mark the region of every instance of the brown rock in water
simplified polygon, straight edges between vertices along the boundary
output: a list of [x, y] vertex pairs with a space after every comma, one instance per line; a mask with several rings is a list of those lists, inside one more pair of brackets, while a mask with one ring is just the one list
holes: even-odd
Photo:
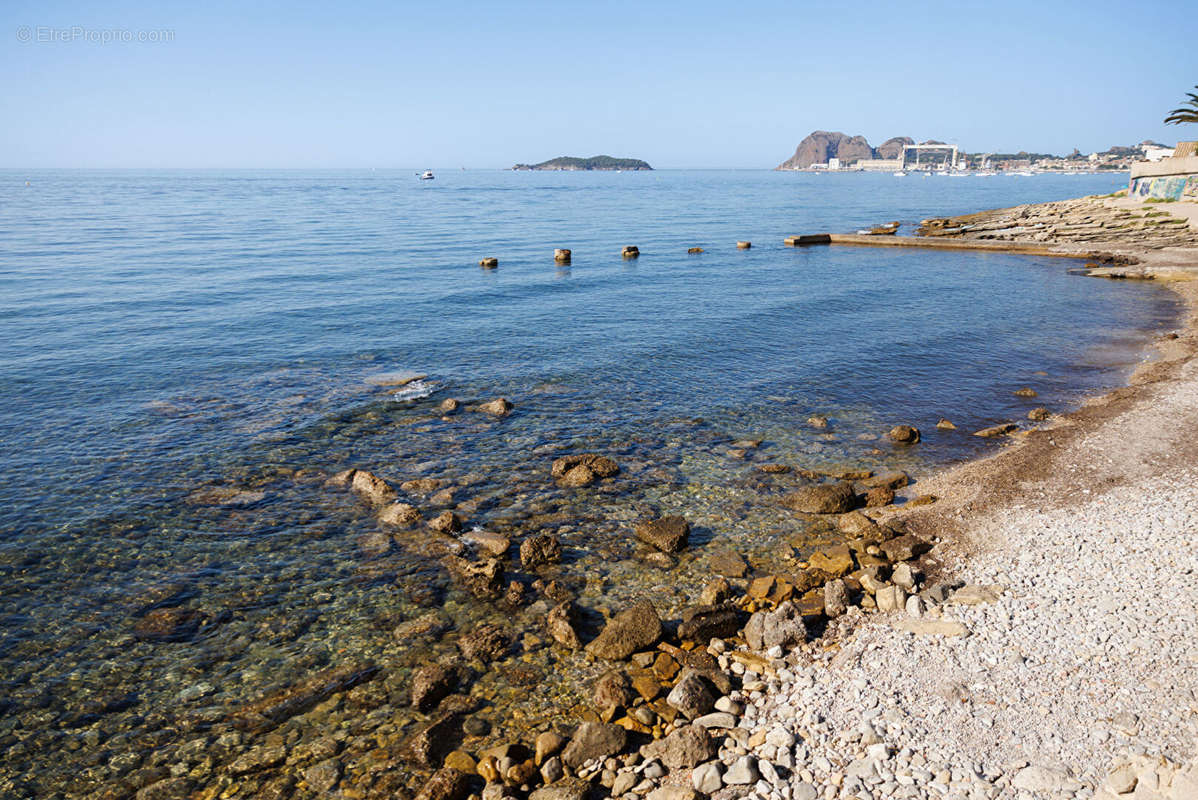
[[414, 800], [465, 800], [470, 794], [470, 778], [465, 772], [447, 766], [440, 769], [425, 782]]
[[899, 425], [892, 428], [887, 435], [890, 440], [896, 443], [903, 444], [912, 444], [920, 442], [920, 433], [918, 429], [909, 425]]
[[489, 600], [497, 599], [504, 592], [504, 573], [501, 561], [494, 557], [475, 562], [458, 556], [448, 556], [442, 561], [452, 577], [474, 596], [480, 599]]
[[1046, 421], [1051, 415], [1048, 409], [1044, 407], [1038, 407], [1029, 411], [1027, 416], [1029, 420], [1036, 421]]
[[592, 692], [592, 698], [594, 706], [601, 714], [607, 711], [631, 706], [635, 696], [629, 675], [623, 669], [613, 669], [602, 675], [595, 681]]
[[895, 498], [895, 494], [894, 490], [887, 487], [875, 487], [868, 490], [866, 494], [865, 506], [868, 508], [880, 507], [893, 503]]
[[589, 485], [597, 480], [597, 476], [588, 466], [580, 464], [567, 471], [559, 480], [560, 484], [564, 487], [571, 488], [581, 488]]
[[460, 406], [460, 402], [454, 398], [447, 398], [439, 404], [438, 409], [444, 415], [452, 414], [458, 410]]
[[375, 505], [382, 505], [392, 502], [396, 499], [396, 493], [386, 481], [365, 470], [354, 470], [351, 485], [352, 490]]
[[461, 531], [462, 525], [460, 518], [454, 513], [450, 511], [444, 511], [429, 521], [429, 527], [434, 530], [443, 533], [453, 533]]
[[400, 488], [403, 491], [410, 494], [427, 494], [438, 489], [442, 484], [441, 480], [433, 478], [418, 478], [401, 483]]
[[494, 556], [501, 557], [505, 555], [510, 547], [510, 541], [508, 537], [501, 534], [479, 529], [475, 529], [462, 534], [461, 539]]
[[423, 521], [421, 514], [414, 506], [404, 503], [395, 502], [385, 506], [378, 514], [379, 521], [392, 526], [406, 528], [411, 527]]
[[944, 418], [942, 418], [937, 422], [936, 427], [941, 430], [955, 430], [956, 426], [952, 422]]
[[523, 568], [527, 570], [533, 569], [539, 566], [558, 563], [561, 559], [562, 551], [560, 542], [556, 536], [549, 534], [540, 534], [525, 540], [520, 546], [520, 557]]
[[622, 250], [622, 256], [627, 259], [639, 257], [639, 248], [636, 246], [625, 246]]
[[554, 607], [546, 617], [546, 626], [550, 635], [556, 642], [572, 649], [581, 648], [581, 642], [577, 632], [578, 622], [578, 612], [573, 602], [567, 600]]
[[510, 640], [503, 630], [498, 625], [490, 624], [481, 624], [458, 640], [459, 649], [467, 660], [476, 660], [488, 663], [498, 659], [505, 654], [510, 644]]
[[498, 267], [498, 259], [494, 257], [485, 257], [478, 262], [480, 267], [487, 269], [493, 269]]
[[197, 610], [180, 607], [158, 608], [149, 611], [134, 624], [133, 633], [139, 640], [155, 642], [180, 642], [189, 640], [197, 634], [203, 621], [203, 615]]
[[453, 750], [461, 735], [461, 725], [459, 716], [454, 713], [447, 713], [438, 717], [415, 733], [408, 741], [405, 748], [408, 759], [417, 765], [426, 769], [433, 769], [438, 767], [446, 755]]
[[[565, 483], [568, 475], [579, 467], [586, 467], [585, 472], [579, 472], [568, 485], [585, 485], [595, 479], [613, 477], [620, 472], [618, 464], [612, 459], [592, 453], [559, 457], [553, 461], [551, 472], [552, 477], [561, 480]], [[589, 472], [589, 480], [584, 476]], [[580, 483], [579, 480], [586, 480], [586, 483]]]
[[477, 407], [479, 411], [497, 417], [503, 417], [509, 414], [514, 407], [512, 403], [505, 398], [501, 397], [485, 403], [481, 404]]
[[814, 415], [816, 416], [809, 417], [807, 421], [809, 425], [818, 429], [824, 429], [828, 427], [828, 420], [826, 416], [820, 415]]
[[810, 568], [819, 570], [834, 578], [843, 576], [853, 571], [855, 567], [852, 554], [847, 545], [837, 545], [819, 550], [812, 554], [808, 561]]
[[994, 438], [1005, 435], [1013, 431], [1017, 430], [1017, 425], [1013, 423], [1005, 423], [998, 425], [992, 426], [975, 432], [973, 435], [985, 438]]
[[737, 242], [737, 248], [739, 249], [746, 250], [751, 248], [751, 241], [742, 240]]
[[371, 680], [378, 674], [378, 667], [368, 662], [340, 666], [311, 675], [288, 687], [271, 693], [237, 709], [229, 719], [235, 727], [245, 730], [260, 730], [269, 728], [308, 710], [334, 693], [346, 691]]
[[598, 637], [587, 645], [586, 652], [594, 657], [612, 660], [625, 660], [634, 652], [650, 647], [660, 639], [662, 634], [661, 622], [653, 605], [647, 601], [642, 601], [622, 611], [610, 619]]
[[839, 514], [852, 510], [856, 504], [856, 497], [851, 483], [841, 482], [834, 484], [823, 484], [805, 487], [785, 496], [782, 501], [784, 506], [798, 512], [821, 514]]
[[689, 640], [705, 645], [713, 638], [727, 638], [735, 636], [744, 622], [743, 612], [732, 603], [715, 606], [691, 606], [682, 611], [682, 620], [677, 629], [678, 639]]
[[337, 473], [332, 476], [325, 481], [325, 486], [332, 487], [339, 487], [343, 488], [351, 485], [356, 470], [351, 468]]
[[768, 474], [785, 474], [792, 471], [792, 467], [784, 464], [765, 464], [757, 466], [757, 469], [762, 472]]
[[560, 264], [570, 264], [572, 257], [572, 252], [570, 249], [562, 248], [558, 248], [554, 250], [554, 261]]
[[704, 252], [703, 248], [699, 247], [692, 247], [687, 249], [688, 254], [700, 254]]
[[575, 770], [584, 763], [593, 759], [599, 759], [614, 755], [622, 751], [627, 743], [627, 731], [618, 725], [587, 721], [579, 724], [572, 737], [562, 753], [562, 760], [565, 765]]
[[654, 547], [663, 552], [670, 553], [678, 552], [685, 547], [688, 542], [690, 530], [689, 524], [683, 517], [674, 515], [664, 517], [654, 520], [645, 520], [638, 523], [635, 529], [635, 534], [638, 539]]
[[736, 578], [742, 578], [749, 574], [750, 569], [748, 564], [740, 554], [731, 550], [726, 550], [709, 555], [708, 563], [711, 570], [720, 575]]
[[457, 687], [459, 679], [458, 671], [452, 665], [428, 664], [416, 671], [411, 680], [411, 705], [422, 713], [429, 713], [448, 695]]
[[700, 596], [700, 604], [708, 606], [712, 606], [720, 604], [731, 598], [733, 591], [731, 585], [723, 578], [717, 578], [704, 586]]
[[1033, 389], [1029, 387], [1024, 387], [1013, 392], [1015, 396], [1026, 398], [1033, 398], [1038, 396], [1038, 393]]
[[537, 736], [535, 743], [535, 749], [534, 760], [536, 764], [541, 764], [550, 757], [557, 754], [563, 748], [567, 741], [567, 739], [555, 731], [547, 731]]

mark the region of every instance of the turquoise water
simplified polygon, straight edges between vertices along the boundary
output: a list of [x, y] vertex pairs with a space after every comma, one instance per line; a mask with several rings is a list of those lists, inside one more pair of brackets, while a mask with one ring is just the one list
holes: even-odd
[[[780, 462], [816, 469], [860, 465], [928, 470], [996, 447], [968, 432], [1024, 416], [1035, 404], [1065, 410], [1086, 393], [1120, 384], [1152, 335], [1175, 320], [1177, 303], [1159, 287], [1069, 276], [1067, 261], [987, 254], [783, 247], [783, 237], [904, 220], [906, 234], [923, 217], [1114, 191], [1124, 176], [946, 178], [734, 172], [563, 173], [443, 172], [427, 183], [406, 172], [6, 172], [0, 172], [0, 577], [2, 696], [0, 790], [15, 796], [88, 796], [174, 758], [181, 740], [219, 736], [231, 710], [313, 671], [357, 660], [381, 665], [375, 707], [400, 709], [410, 669], [432, 657], [454, 657], [456, 638], [481, 621], [502, 621], [514, 642], [499, 666], [480, 670], [466, 690], [498, 732], [514, 718], [542, 719], [510, 667], [519, 666], [570, 706], [590, 665], [546, 644], [534, 575], [511, 561], [507, 575], [529, 589], [517, 611], [473, 600], [450, 581], [439, 559], [458, 545], [452, 538], [400, 532], [380, 553], [377, 521], [363, 502], [323, 481], [348, 466], [370, 469], [394, 483], [431, 477], [453, 497], [400, 493], [427, 514], [454, 507], [467, 524], [522, 538], [554, 531], [565, 545], [564, 563], [538, 577], [558, 577], [594, 613], [649, 595], [668, 613], [698, 592], [711, 550], [735, 546], [763, 569], [777, 568], [780, 541], [807, 549], [825, 535], [772, 502], [798, 478], [763, 478], [753, 463]], [[691, 548], [668, 567], [648, 562], [630, 539], [630, 522], [649, 511], [686, 514], [696, 528]], [[583, 450], [611, 454], [624, 469], [612, 482], [574, 491], [556, 487], [548, 474], [554, 456]], [[149, 641], [135, 633], [152, 607], [184, 609], [200, 623], [180, 641]], [[444, 614], [448, 632], [431, 640], [396, 640], [393, 627], [432, 611]], [[897, 450], [876, 437], [901, 421], [924, 431], [921, 445]], [[402, 370], [429, 376], [399, 393], [369, 383], [370, 376]], [[466, 408], [501, 395], [516, 405], [502, 421]], [[304, 742], [336, 720], [303, 717], [286, 722]], [[387, 734], [402, 738], [423, 715], [394, 711]], [[747, 436], [764, 442], [741, 460], [729, 444]], [[197, 789], [220, 781], [220, 764], [190, 779]], [[443, 421], [437, 405], [451, 396], [465, 407]], [[574, 249], [570, 267], [553, 264], [554, 247]], [[484, 255], [501, 260], [495, 272], [476, 267]], [[806, 424], [814, 413], [830, 417], [827, 430]], [[1033, 401], [1012, 396], [1023, 385], [1040, 392]], [[619, 257], [626, 244], [640, 246], [639, 260]], [[936, 431], [939, 417], [953, 419], [959, 431]]]

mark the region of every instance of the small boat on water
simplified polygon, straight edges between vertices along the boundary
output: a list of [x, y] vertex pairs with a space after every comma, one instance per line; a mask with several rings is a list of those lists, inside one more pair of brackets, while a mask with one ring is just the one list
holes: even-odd
[[427, 170], [418, 176], [420, 180], [434, 180], [434, 175], [431, 170]]
[[904, 171], [899, 170], [893, 173], [894, 176], [899, 177], [903, 177], [907, 175], [908, 174]]

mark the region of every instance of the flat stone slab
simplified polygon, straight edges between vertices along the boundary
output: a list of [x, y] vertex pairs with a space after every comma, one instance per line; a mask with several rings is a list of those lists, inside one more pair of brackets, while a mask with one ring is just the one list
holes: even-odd
[[953, 637], [967, 635], [969, 631], [964, 624], [956, 620], [948, 619], [938, 619], [903, 617], [894, 622], [895, 628], [919, 635], [932, 635]]

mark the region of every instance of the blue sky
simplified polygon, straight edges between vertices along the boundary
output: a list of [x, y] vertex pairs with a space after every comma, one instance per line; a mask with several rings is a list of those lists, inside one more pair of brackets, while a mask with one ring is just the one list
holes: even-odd
[[[1183, 3], [1033, 2], [973, 3], [635, 2], [507, 2], [175, 3], [169, 2], [75, 3], [7, 1], [0, 8], [0, 167], [503, 167], [565, 154], [643, 157], [657, 167], [772, 167], [789, 156], [801, 138], [817, 127], [865, 135], [874, 146], [894, 134], [953, 141], [969, 151], [1104, 149], [1113, 144], [1198, 138], [1198, 126], [1165, 126], [1160, 121], [1198, 81], [1198, 21]], [[173, 31], [172, 42], [44, 41], [46, 28], [71, 31], [96, 38], [103, 31]]]

